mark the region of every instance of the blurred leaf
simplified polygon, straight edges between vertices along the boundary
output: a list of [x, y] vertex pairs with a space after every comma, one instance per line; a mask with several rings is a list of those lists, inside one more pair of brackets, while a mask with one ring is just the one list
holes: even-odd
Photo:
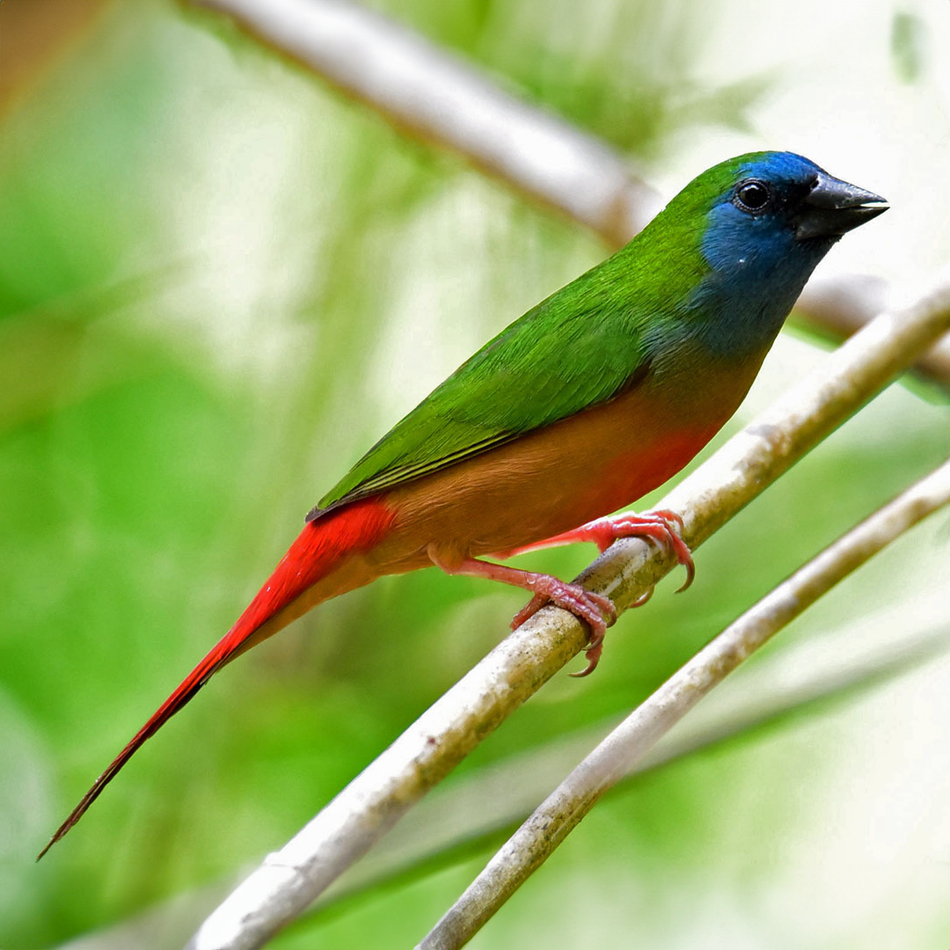
[[892, 22], [891, 43], [891, 53], [894, 70], [903, 83], [918, 82], [926, 65], [926, 27], [917, 15], [906, 11], [899, 11], [894, 14]]

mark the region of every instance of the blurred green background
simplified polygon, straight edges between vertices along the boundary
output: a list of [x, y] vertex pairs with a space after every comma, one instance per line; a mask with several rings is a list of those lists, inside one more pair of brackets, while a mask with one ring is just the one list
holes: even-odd
[[[53, 946], [158, 908], [117, 946], [179, 946], [226, 883], [284, 841], [504, 635], [522, 596], [489, 584], [429, 572], [389, 579], [325, 605], [229, 669], [137, 756], [70, 836], [36, 866], [34, 855], [96, 775], [237, 615], [298, 531], [303, 514], [364, 450], [486, 338], [607, 253], [597, 238], [390, 126], [214, 17], [168, 3], [7, 0], [0, 5], [0, 633], [0, 943], [7, 950]], [[470, 946], [501, 948], [946, 946], [950, 940], [950, 663], [938, 658], [908, 674], [803, 711], [652, 773], [604, 802]], [[877, 0], [858, 5], [618, 0], [377, 0], [372, 5], [476, 63], [507, 88], [612, 142], [667, 196], [710, 163], [751, 148], [791, 148], [893, 202], [886, 219], [847, 238], [826, 266], [883, 275], [910, 297], [950, 256], [950, 194], [945, 186], [950, 132], [950, 7]], [[950, 414], [945, 397], [894, 385], [700, 550], [696, 585], [679, 598], [665, 582], [649, 606], [618, 623], [596, 676], [579, 682], [560, 674], [467, 760], [447, 788], [499, 763], [516, 785], [523, 756], [575, 730], [602, 727], [632, 707], [704, 642], [807, 557], [949, 454]], [[913, 631], [950, 624], [948, 515], [938, 515], [843, 584], [750, 665], [777, 661], [788, 648], [848, 632], [900, 645]], [[273, 941], [277, 948], [410, 946], [426, 932], [492, 852], [483, 842], [356, 896]], [[713, 447], [823, 357], [813, 341], [783, 334], [745, 406]], [[571, 577], [593, 556], [589, 547], [536, 554], [524, 562]], [[469, 805], [450, 820], [460, 833], [481, 818]], [[753, 689], [754, 674], [721, 689]]]

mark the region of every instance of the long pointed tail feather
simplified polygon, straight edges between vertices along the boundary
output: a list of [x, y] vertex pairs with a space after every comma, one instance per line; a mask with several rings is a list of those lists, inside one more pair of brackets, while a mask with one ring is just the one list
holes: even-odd
[[264, 626], [320, 580], [325, 577], [349, 554], [369, 550], [387, 534], [393, 522], [393, 513], [378, 499], [370, 498], [336, 510], [307, 524], [261, 589], [227, 634], [218, 642], [157, 710], [93, 784], [37, 857], [37, 861], [77, 823], [89, 807], [142, 744], [176, 713], [186, 705], [215, 672], [242, 652], [274, 633], [297, 615], [290, 616], [280, 625]]

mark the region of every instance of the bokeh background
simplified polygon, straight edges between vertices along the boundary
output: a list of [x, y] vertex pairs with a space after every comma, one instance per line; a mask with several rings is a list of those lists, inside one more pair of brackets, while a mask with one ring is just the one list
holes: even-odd
[[[5, 0], [0, 5], [0, 883], [0, 944], [8, 950], [55, 946], [89, 933], [84, 948], [178, 946], [235, 876], [282, 843], [504, 634], [519, 593], [430, 571], [384, 581], [330, 603], [234, 664], [137, 756], [70, 836], [36, 866], [33, 857], [94, 777], [236, 616], [299, 529], [304, 512], [371, 443], [490, 335], [607, 253], [598, 238], [389, 125], [214, 16], [162, 1]], [[882, 948], [950, 945], [950, 663], [940, 655], [773, 718], [643, 776], [603, 802], [471, 945], [482, 948], [743, 947]], [[835, 248], [826, 268], [874, 273], [910, 298], [949, 260], [950, 8], [946, 3], [698, 0], [376, 0], [370, 5], [474, 63], [507, 89], [610, 141], [666, 196], [712, 162], [752, 148], [791, 148], [892, 201], [892, 211]], [[557, 677], [457, 769], [446, 792], [497, 768], [493, 798], [513, 797], [532, 755], [573, 734], [596, 737], [736, 615], [809, 556], [949, 454], [950, 419], [946, 393], [914, 382], [892, 386], [701, 549], [695, 586], [679, 598], [665, 582], [648, 607], [620, 620], [594, 678]], [[950, 631], [950, 519], [943, 513], [908, 535], [798, 621], [720, 692], [769, 702], [765, 683], [848, 665], [866, 642], [900, 651], [921, 630]], [[357, 892], [273, 941], [275, 948], [412, 946], [488, 858], [498, 836], [434, 855], [423, 844], [399, 877]], [[824, 344], [799, 333], [784, 333], [744, 407], [712, 448], [822, 358]], [[593, 554], [585, 547], [534, 554], [529, 563], [572, 577]], [[439, 818], [463, 836], [493, 803], [482, 796]], [[130, 921], [117, 944], [107, 928]]]

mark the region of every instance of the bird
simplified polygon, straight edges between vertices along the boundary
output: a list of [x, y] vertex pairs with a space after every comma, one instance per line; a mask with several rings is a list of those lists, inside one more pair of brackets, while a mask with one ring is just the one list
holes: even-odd
[[737, 410], [810, 274], [840, 236], [887, 210], [884, 198], [832, 176], [801, 154], [762, 150], [725, 160], [699, 174], [626, 246], [546, 298], [484, 345], [375, 444], [307, 515], [302, 531], [234, 625], [152, 715], [100, 776], [40, 852], [38, 859], [68, 832], [142, 744], [189, 701], [219, 669], [320, 603], [379, 578], [436, 565], [447, 573], [480, 577], [526, 589], [534, 595], [511, 623], [514, 628], [548, 602], [569, 610], [590, 627], [587, 674], [598, 664], [607, 626], [617, 618], [611, 600], [557, 578], [497, 563], [513, 554], [558, 544], [593, 541], [602, 551], [618, 537], [647, 536], [666, 546], [693, 576], [693, 564], [676, 512], [612, 515], [668, 480], [688, 463]]

